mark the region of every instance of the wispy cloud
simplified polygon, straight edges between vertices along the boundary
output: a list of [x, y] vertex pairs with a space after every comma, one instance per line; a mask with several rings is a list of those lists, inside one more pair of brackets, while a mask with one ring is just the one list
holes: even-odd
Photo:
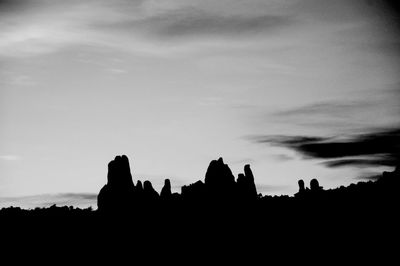
[[279, 30], [292, 26], [310, 26], [307, 21], [312, 18], [325, 22], [329, 14], [333, 19], [330, 23], [337, 23], [366, 17], [355, 11], [366, 5], [363, 1], [352, 1], [352, 4], [340, 2], [307, 0], [289, 1], [274, 1], [248, 0], [245, 5], [241, 0], [207, 1], [194, 0], [190, 1], [117, 0], [113, 1], [100, 0], [96, 1], [82, 0], [65, 1], [59, 0], [50, 1], [46, 0], [1, 0], [0, 5], [0, 54], [4, 56], [21, 56], [34, 55], [56, 51], [65, 47], [73, 45], [107, 46], [122, 49], [158, 50], [166, 49], [163, 41], [174, 41], [174, 44], [183, 41], [204, 38], [237, 40], [246, 42], [246, 37], [258, 35], [263, 38]]
[[205, 4], [200, 1], [192, 1], [188, 4], [178, 1], [157, 2], [144, 0], [132, 1], [117, 0], [112, 2], [108, 1], [47, 1], [43, 0], [33, 1], [20, 0], [16, 1], [1, 1], [0, 6], [0, 56], [29, 56], [52, 52], [73, 45], [101, 46], [135, 51], [137, 49], [142, 52], [147, 50], [157, 52], [167, 49], [162, 43], [166, 40], [181, 41], [207, 37], [220, 38], [233, 37], [239, 41], [244, 35], [255, 34], [281, 28], [295, 23], [289, 15], [280, 13], [272, 14], [264, 7], [255, 12], [249, 12], [246, 7], [231, 12], [236, 1], [228, 1], [223, 8], [215, 10], [215, 5]]
[[348, 113], [358, 111], [361, 109], [365, 109], [366, 102], [361, 101], [347, 102], [334, 102], [321, 102], [308, 105], [302, 106], [288, 110], [280, 111], [275, 113], [274, 115], [280, 117], [292, 117], [309, 116], [311, 115], [316, 116], [316, 115], [320, 116], [327, 115], [337, 117], [343, 117], [348, 116]]
[[271, 154], [269, 157], [275, 161], [279, 162], [283, 162], [293, 160], [294, 158], [288, 155], [284, 154]]
[[372, 130], [367, 133], [358, 134], [347, 136], [319, 137], [301, 136], [255, 136], [250, 139], [257, 143], [266, 144], [288, 148], [295, 151], [304, 156], [305, 159], [321, 159], [326, 166], [331, 167], [341, 167], [346, 166], [361, 167], [384, 166], [395, 166], [399, 164], [400, 158], [400, 128], [395, 128], [380, 130]]
[[245, 16], [235, 15], [224, 15], [191, 9], [184, 10], [179, 10], [148, 19], [144, 23], [151, 26], [154, 34], [155, 34], [159, 37], [168, 38], [181, 38], [194, 37], [198, 38], [204, 36], [225, 37], [230, 36], [241, 37], [248, 34], [255, 34], [281, 28], [285, 26], [293, 24], [294, 22], [290, 17], [281, 15], [282, 16], [274, 15]]
[[[373, 127], [378, 128], [383, 128], [400, 123], [399, 115], [400, 111], [398, 101], [400, 98], [399, 84], [394, 85], [384, 85], [380, 88], [369, 88], [371, 89], [362, 88], [356, 89], [347, 93], [346, 98], [321, 101], [281, 110], [275, 111], [267, 115], [269, 121], [280, 124], [295, 125], [306, 129], [310, 129], [337, 134], [346, 134], [350, 132], [361, 132], [369, 129]], [[379, 119], [370, 119], [374, 117], [379, 117]]]
[[357, 158], [357, 157], [353, 159], [349, 158], [350, 159], [341, 159], [326, 161], [323, 164], [327, 166], [332, 168], [336, 167], [355, 166], [362, 168], [363, 167], [370, 167], [374, 166], [378, 167], [383, 166], [395, 166], [399, 163], [398, 158], [398, 156], [386, 155], [388, 154], [381, 155], [377, 154], [372, 158]]

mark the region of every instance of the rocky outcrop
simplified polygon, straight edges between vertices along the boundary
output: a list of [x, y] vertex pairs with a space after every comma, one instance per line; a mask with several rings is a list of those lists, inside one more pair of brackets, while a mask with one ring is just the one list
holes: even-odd
[[303, 180], [301, 178], [298, 182], [299, 190], [294, 196], [298, 198], [304, 197], [304, 196], [306, 192], [305, 184]]
[[150, 181], [146, 180], [143, 184], [143, 200], [147, 203], [154, 202], [158, 200], [159, 199], [159, 195], [157, 191], [156, 192], [152, 185]]
[[171, 188], [171, 184], [169, 179], [165, 179], [163, 188], [162, 189], [160, 194], [160, 198], [163, 200], [168, 200], [170, 199], [172, 195]]
[[228, 165], [224, 163], [222, 158], [211, 161], [206, 172], [204, 182], [200, 181], [187, 186], [183, 186], [181, 195], [176, 193], [172, 194], [170, 180], [166, 179], [160, 194], [160, 196], [154, 188], [149, 180], [143, 183], [139, 180], [135, 186], [133, 182], [128, 158], [125, 155], [116, 157], [109, 163], [108, 168], [107, 183], [100, 191], [98, 198], [98, 207], [99, 211], [116, 211], [136, 208], [136, 210], [144, 208], [149, 204], [153, 204], [160, 201], [165, 202], [174, 199], [174, 203], [181, 198], [187, 201], [201, 203], [217, 203], [222, 202], [235, 204], [239, 201], [247, 201], [257, 199], [257, 193], [254, 181], [254, 177], [249, 165], [245, 165], [244, 170], [244, 174], [239, 174], [237, 182]]
[[314, 178], [314, 180], [313, 178], [310, 182], [310, 188], [311, 192], [317, 192], [323, 189], [319, 184], [318, 180]]
[[318, 180], [314, 178], [310, 182], [310, 187], [305, 187], [305, 184], [303, 180], [299, 180], [298, 183], [299, 187], [299, 191], [293, 195], [297, 198], [302, 199], [308, 199], [311, 197], [315, 197], [320, 195], [323, 191], [323, 187], [319, 185], [319, 184]]
[[257, 197], [257, 192], [254, 180], [254, 177], [249, 165], [247, 163], [244, 168], [244, 174], [240, 174], [238, 175], [237, 184], [237, 189], [238, 197], [242, 199], [243, 200], [255, 200]]
[[235, 183], [235, 179], [228, 165], [223, 163], [223, 158], [219, 158], [218, 160], [214, 160], [210, 162], [209, 166], [205, 175], [205, 184], [206, 186], [218, 188], [226, 186], [231, 186]]
[[108, 168], [107, 183], [100, 191], [98, 198], [98, 207], [99, 211], [107, 211], [131, 208], [134, 203], [133, 199], [135, 187], [133, 183], [128, 157], [124, 155], [122, 156], [117, 156], [108, 164]]
[[235, 186], [236, 184], [235, 179], [228, 165], [224, 163], [222, 157], [217, 160], [213, 160], [210, 164], [205, 175], [205, 185], [207, 196], [210, 200], [217, 201], [228, 201], [232, 200], [235, 196]]

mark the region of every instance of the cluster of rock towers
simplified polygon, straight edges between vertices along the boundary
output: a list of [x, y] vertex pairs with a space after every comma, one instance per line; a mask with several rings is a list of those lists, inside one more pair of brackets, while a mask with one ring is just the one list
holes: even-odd
[[254, 180], [254, 177], [249, 165], [245, 165], [244, 169], [244, 173], [239, 174], [236, 180], [228, 165], [224, 163], [222, 158], [211, 161], [206, 173], [204, 182], [201, 180], [187, 186], [183, 186], [180, 193], [172, 193], [170, 180], [166, 179], [163, 187], [160, 193], [155, 190], [149, 180], [142, 183], [139, 179], [135, 186], [130, 170], [129, 160], [126, 155], [118, 156], [108, 164], [107, 184], [101, 189], [98, 198], [98, 211], [116, 211], [120, 210], [124, 211], [145, 205], [145, 206], [168, 202], [193, 202], [200, 203], [248, 202], [256, 200], [258, 196]]

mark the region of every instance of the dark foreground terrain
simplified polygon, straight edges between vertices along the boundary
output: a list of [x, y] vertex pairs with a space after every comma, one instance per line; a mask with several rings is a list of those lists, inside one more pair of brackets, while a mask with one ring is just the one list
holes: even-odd
[[[53, 250], [61, 247], [72, 252], [94, 252], [105, 255], [117, 253], [128, 255], [132, 250], [153, 251], [157, 254], [166, 252], [177, 257], [168, 259], [179, 259], [180, 254], [193, 254], [199, 258], [215, 254], [224, 257], [222, 250], [228, 249], [227, 259], [238, 258], [251, 252], [257, 259], [283, 253], [282, 261], [295, 259], [297, 252], [312, 259], [316, 252], [320, 255], [324, 252], [333, 259], [347, 254], [359, 254], [361, 260], [384, 252], [383, 260], [399, 252], [399, 205], [398, 205], [400, 174], [399, 168], [392, 172], [385, 172], [375, 181], [361, 182], [346, 187], [324, 190], [315, 178], [307, 188], [303, 181], [299, 180], [299, 191], [293, 197], [285, 196], [262, 196], [257, 193], [253, 175], [249, 165], [244, 166], [244, 173], [235, 178], [229, 168], [221, 158], [210, 163], [205, 176], [205, 180], [183, 187], [181, 193], [171, 193], [171, 183], [168, 179], [160, 193], [154, 190], [150, 181], [133, 183], [127, 156], [118, 156], [109, 163], [108, 181], [98, 194], [98, 210], [54, 206], [29, 210], [11, 207], [0, 210], [1, 239], [10, 249], [25, 247]], [[161, 259], [157, 257], [147, 259]]]

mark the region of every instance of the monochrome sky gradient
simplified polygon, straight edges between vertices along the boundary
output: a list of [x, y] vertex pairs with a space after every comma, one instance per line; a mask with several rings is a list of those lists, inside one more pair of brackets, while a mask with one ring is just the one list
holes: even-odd
[[[0, 0], [0, 199], [0, 207], [10, 204], [9, 198], [25, 200], [33, 195], [61, 195], [59, 202], [66, 198], [81, 200], [80, 195], [97, 193], [106, 180], [107, 163], [116, 155], [125, 154], [130, 158], [134, 180], [150, 180], [159, 191], [165, 178], [170, 178], [174, 189], [180, 192], [180, 186], [203, 178], [209, 162], [222, 156], [236, 175], [243, 170], [244, 164], [251, 163], [260, 193], [266, 194], [293, 194], [297, 189], [297, 180], [318, 178], [322, 186], [329, 188], [348, 184], [392, 168], [392, 161], [399, 158], [399, 100], [400, 96], [398, 15], [388, 1], [378, 0], [246, 0], [113, 0]], [[363, 137], [370, 136], [385, 137], [384, 132], [393, 132], [393, 147], [389, 143], [377, 152], [349, 155], [344, 153], [332, 158], [320, 157], [321, 144], [353, 143], [364, 144]], [[311, 141], [315, 152], [312, 157], [305, 143], [292, 143], [300, 140]], [[379, 159], [384, 163], [380, 167], [375, 163]], [[42, 196], [47, 203], [49, 196]]]

